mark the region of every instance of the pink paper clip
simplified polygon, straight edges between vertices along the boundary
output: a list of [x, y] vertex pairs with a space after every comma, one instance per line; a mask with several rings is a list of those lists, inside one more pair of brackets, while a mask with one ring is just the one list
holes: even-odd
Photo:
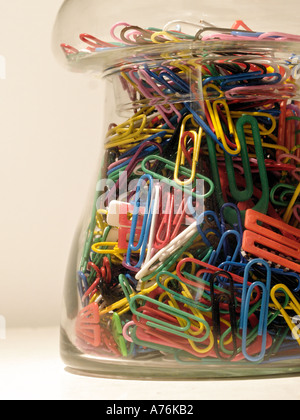
[[[300, 164], [300, 157], [295, 156], [297, 155], [287, 154], [283, 153], [278, 156], [277, 161], [279, 163], [283, 163], [282, 161], [285, 159], [291, 160], [296, 162]], [[299, 182], [300, 182], [300, 176], [299, 171], [300, 173], [300, 169], [298, 166], [298, 168], [294, 166], [294, 168], [290, 171], [293, 177]]]
[[110, 32], [111, 37], [116, 41], [122, 43], [124, 42], [121, 38], [117, 37], [115, 33], [116, 28], [121, 26], [124, 27], [130, 27], [131, 25], [131, 24], [124, 22], [118, 22], [112, 26]]
[[298, 223], [300, 223], [300, 204], [296, 205], [295, 205], [293, 210], [293, 214], [296, 219], [297, 219]]
[[292, 41], [299, 42], [300, 40], [300, 36], [286, 33], [278, 32], [265, 32], [258, 36], [257, 40], [267, 40], [284, 41]]
[[[166, 206], [164, 210], [160, 212], [162, 216], [159, 221], [158, 224], [155, 237], [154, 248], [159, 250], [163, 248], [179, 234], [183, 229], [186, 222], [188, 203], [186, 198], [183, 198], [175, 214], [175, 208], [174, 210], [175, 195], [176, 191], [172, 192], [168, 192], [166, 200]], [[161, 201], [165, 201], [164, 199]]]
[[269, 86], [263, 85], [253, 86], [249, 86], [236, 87], [229, 90], [225, 92], [226, 100], [232, 100], [237, 99], [241, 102], [246, 101], [246, 102], [253, 98], [261, 100], [263, 99], [268, 100], [272, 98], [277, 98], [281, 97], [285, 99], [290, 99], [296, 95], [297, 88], [294, 84], [288, 83], [284, 85], [279, 83]]

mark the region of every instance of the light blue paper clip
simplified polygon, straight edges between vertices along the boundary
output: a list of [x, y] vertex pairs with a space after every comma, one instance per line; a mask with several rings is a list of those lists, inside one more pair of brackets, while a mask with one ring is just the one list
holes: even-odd
[[[245, 267], [241, 309], [240, 318], [240, 323], [239, 328], [242, 329], [242, 351], [245, 358], [250, 361], [255, 362], [261, 361], [264, 357], [266, 351], [268, 316], [268, 309], [270, 296], [271, 278], [271, 269], [267, 262], [262, 259], [258, 258], [250, 261]], [[247, 351], [248, 315], [250, 302], [253, 289], [257, 286], [261, 288], [263, 293], [262, 294], [261, 307], [257, 335], [262, 337], [261, 351], [258, 355], [254, 356], [249, 355]], [[259, 264], [265, 266], [266, 270], [266, 285], [260, 281], [256, 281], [248, 287], [249, 271], [254, 264]]]
[[[132, 222], [127, 252], [126, 259], [126, 265], [136, 269], [140, 268], [144, 260], [150, 231], [153, 213], [153, 202], [152, 198], [153, 186], [153, 179], [151, 175], [145, 174], [139, 179], [136, 189], [133, 214], [132, 217]], [[145, 181], [149, 181], [148, 191], [147, 196], [145, 209], [143, 221], [139, 239], [138, 238], [138, 243], [134, 246], [134, 239], [135, 241], [137, 223], [141, 204], [141, 196], [140, 198], [142, 183]], [[140, 251], [139, 259], [136, 265], [132, 267], [131, 260], [131, 254], [135, 251]]]

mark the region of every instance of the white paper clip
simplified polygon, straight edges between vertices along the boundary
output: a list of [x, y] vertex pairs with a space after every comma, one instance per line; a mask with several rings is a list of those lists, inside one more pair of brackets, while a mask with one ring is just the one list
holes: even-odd
[[193, 235], [197, 233], [197, 221], [196, 221], [183, 231], [171, 241], [168, 245], [157, 252], [148, 262], [144, 263], [139, 271], [135, 277], [137, 280], [141, 280], [142, 278], [147, 276], [154, 272], [159, 266], [175, 252], [191, 239]]

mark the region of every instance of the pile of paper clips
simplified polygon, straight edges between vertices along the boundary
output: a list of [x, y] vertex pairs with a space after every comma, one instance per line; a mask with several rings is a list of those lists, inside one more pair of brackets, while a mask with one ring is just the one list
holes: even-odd
[[[162, 29], [154, 28], [144, 28], [124, 22], [117, 22], [111, 29], [110, 34], [113, 41], [109, 42], [104, 41], [93, 35], [84, 33], [80, 34], [79, 38], [85, 46], [79, 49], [74, 46], [65, 43], [61, 43], [61, 47], [67, 56], [95, 52], [105, 49], [118, 48], [122, 47], [161, 44], [172, 44], [196, 41], [248, 41], [278, 41], [276, 42], [289, 41], [296, 42], [300, 41], [300, 35], [296, 35], [278, 32], [254, 32], [242, 21], [238, 20], [233, 24], [231, 28], [221, 28], [202, 20], [198, 23], [179, 20], [175, 20], [167, 23]], [[183, 25], [190, 33], [183, 32], [182, 27]]]
[[[241, 363], [275, 361], [300, 357], [300, 107], [297, 101], [300, 57], [295, 54], [285, 60], [277, 61], [268, 53], [243, 51], [241, 44], [238, 48], [201, 55], [191, 50], [189, 59], [163, 53], [159, 60], [150, 58], [145, 62], [120, 65], [115, 75], [132, 104], [132, 116], [121, 124], [111, 124], [106, 135], [106, 163], [99, 182], [78, 273], [78, 285], [81, 307], [76, 324], [77, 345], [81, 350], [105, 357], [146, 358], [168, 357], [181, 363], [209, 363], [217, 360]], [[204, 30], [213, 32], [212, 39], [230, 40], [235, 37], [279, 41], [299, 41], [300, 37], [275, 33], [254, 33], [240, 21], [229, 30], [204, 25], [193, 37], [182, 33], [177, 25], [176, 31], [143, 29], [125, 24], [119, 39], [115, 34], [116, 25], [111, 32], [117, 43], [108, 45], [85, 34], [80, 37], [97, 49], [125, 45], [185, 41], [204, 38]], [[71, 46], [63, 46], [68, 54], [76, 53]]]

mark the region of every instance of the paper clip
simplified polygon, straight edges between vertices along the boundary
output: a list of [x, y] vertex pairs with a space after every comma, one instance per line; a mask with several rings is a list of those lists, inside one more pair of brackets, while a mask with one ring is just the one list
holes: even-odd
[[296, 93], [297, 89], [295, 85], [291, 83], [287, 84], [280, 85], [260, 85], [246, 86], [236, 87], [229, 90], [225, 91], [225, 97], [229, 100], [235, 100], [237, 99], [241, 102], [250, 101], [247, 98], [255, 96], [257, 101], [258, 99], [266, 100], [267, 97], [270, 102], [273, 98], [278, 100], [278, 98], [290, 99], [294, 97]]
[[182, 42], [183, 40], [183, 39], [169, 32], [165, 31], [156, 31], [158, 32], [154, 32], [151, 36], [151, 41], [154, 43], [167, 43]]
[[120, 26], [128, 27], [132, 26], [128, 23], [124, 22], [117, 22], [111, 27], [110, 32], [111, 37], [116, 41], [121, 43], [123, 42], [122, 39], [118, 38], [115, 33], [116, 28]]
[[289, 203], [285, 213], [283, 217], [283, 221], [286, 223], [289, 223], [291, 218], [293, 214], [293, 209], [296, 203], [296, 201], [300, 194], [300, 181], [298, 185], [299, 186], [297, 186], [293, 195]]
[[[214, 273], [210, 280], [210, 290], [212, 306], [213, 335], [214, 339], [214, 348], [218, 358], [228, 361], [232, 360], [237, 354], [237, 339], [236, 335], [237, 331], [237, 323], [235, 301], [235, 296], [233, 279], [231, 275], [226, 271], [219, 271]], [[230, 320], [230, 324], [233, 346], [233, 350], [229, 357], [224, 356], [220, 351], [219, 346], [219, 341], [221, 337], [220, 316], [220, 302], [228, 304]], [[215, 289], [214, 282], [220, 276], [225, 277], [229, 280], [229, 284], [230, 288], [229, 293], [225, 292], [219, 293], [215, 293]]]
[[95, 270], [97, 276], [95, 281], [93, 283], [86, 291], [82, 297], [82, 302], [83, 302], [90, 296], [92, 297], [97, 291], [97, 287], [101, 284], [101, 288], [104, 282], [106, 286], [107, 285], [110, 285], [112, 280], [112, 275], [110, 262], [108, 258], [104, 256], [103, 261], [103, 266], [99, 269], [95, 264], [90, 261], [87, 266], [87, 269], [90, 270], [92, 269]]
[[[208, 99], [206, 102], [206, 105], [210, 115], [211, 121], [216, 133], [217, 138], [221, 140], [223, 146], [223, 150], [224, 150], [230, 155], [238, 155], [241, 151], [241, 145], [234, 126], [229, 109], [227, 102], [223, 99], [218, 99], [213, 102], [213, 107]], [[229, 136], [230, 140], [235, 139], [235, 144], [236, 148], [234, 149], [229, 148], [228, 143], [228, 139], [226, 140], [225, 134], [222, 125], [218, 109], [218, 105], [222, 105], [225, 112], [225, 114], [229, 131]]]
[[[144, 260], [146, 252], [149, 237], [153, 214], [153, 207], [154, 203], [152, 198], [153, 190], [153, 179], [150, 175], [144, 174], [139, 180], [136, 188], [135, 197], [134, 207], [133, 211], [131, 228], [126, 257], [126, 266], [136, 269], [140, 268]], [[141, 191], [142, 185], [144, 181], [149, 181], [146, 203], [144, 210], [143, 223], [142, 223], [140, 235], [137, 244], [134, 244], [134, 240], [136, 235], [136, 229], [139, 215], [139, 211], [141, 206]], [[138, 252], [139, 250], [139, 258], [137, 263], [133, 266], [131, 259], [131, 254], [133, 251]]]
[[293, 214], [299, 225], [300, 221], [300, 204], [296, 204], [298, 205], [295, 205], [293, 210]]
[[61, 46], [62, 50], [63, 50], [67, 57], [72, 55], [80, 53], [79, 52], [79, 50], [72, 46], [64, 43], [62, 43]]
[[139, 295], [148, 294], [152, 292], [157, 288], [157, 284], [154, 284], [144, 289], [139, 292], [135, 291], [131, 286], [128, 279], [123, 273], [118, 276], [119, 283], [121, 286], [124, 293], [125, 297], [119, 300], [104, 308], [99, 308], [99, 315], [102, 316], [108, 313], [113, 311], [117, 312], [120, 316], [126, 313], [130, 310], [129, 306], [129, 302], [131, 298], [137, 294]]
[[[245, 224], [246, 229], [243, 236], [242, 249], [251, 254], [290, 269], [293, 271], [300, 273], [299, 254], [300, 256], [300, 230], [289, 225], [283, 222], [250, 209], [246, 211]], [[275, 232], [272, 228], [279, 230], [281, 234]], [[292, 239], [286, 235], [291, 235], [296, 239]], [[283, 259], [282, 254], [288, 257]], [[291, 258], [297, 261], [298, 262], [291, 261]], [[263, 226], [259, 225], [263, 222]], [[265, 224], [268, 228], [264, 226]]]
[[97, 277], [93, 284], [90, 287], [85, 293], [82, 297], [82, 302], [84, 302], [89, 296], [90, 295], [94, 295], [96, 293], [96, 289], [100, 282], [101, 278], [99, 277]]
[[[216, 266], [225, 260], [228, 261], [228, 267], [229, 265], [228, 271], [230, 271], [230, 262], [238, 262], [236, 261], [240, 256], [240, 254], [242, 242], [242, 238], [240, 234], [240, 233], [235, 230], [226, 230], [222, 235], [219, 242], [218, 246], [216, 250], [212, 252], [211, 256], [208, 262], [210, 264]], [[236, 244], [234, 249], [232, 253], [232, 255], [227, 255], [229, 254], [220, 257], [222, 250], [226, 250], [228, 253], [228, 247], [226, 247], [228, 238], [230, 236], [234, 236], [236, 240]]]
[[[180, 280], [186, 284], [197, 286], [197, 283], [194, 282], [200, 282], [200, 277], [205, 273], [213, 274], [220, 271], [220, 267], [213, 266], [203, 261], [197, 260], [198, 259], [187, 257], [189, 258], [184, 258], [179, 261], [176, 268], [176, 273]], [[192, 280], [190, 280], [184, 276], [182, 272], [183, 266], [188, 263], [196, 264], [201, 268], [196, 274], [196, 276], [191, 275]], [[244, 281], [243, 277], [231, 272], [227, 271], [230, 275], [235, 283], [242, 285]], [[208, 281], [204, 281], [202, 276], [201, 280], [206, 286], [210, 287], [210, 283]], [[258, 300], [257, 298], [252, 302], [256, 302]]]
[[294, 185], [283, 183], [279, 183], [275, 185], [271, 188], [270, 195], [270, 199], [273, 205], [277, 206], [278, 207], [288, 207], [289, 203], [291, 203], [290, 196], [294, 196], [296, 188]]
[[[275, 85], [281, 81], [282, 77], [279, 73], [270, 73], [264, 74], [257, 72], [248, 72], [250, 73], [229, 76], [225, 76], [224, 81], [222, 81], [220, 86], [222, 91], [227, 91], [238, 87], [249, 86], [256, 85], [254, 86], [261, 85]], [[264, 80], [271, 78], [271, 80]], [[238, 82], [235, 85], [234, 82]]]
[[[166, 292], [174, 297], [178, 301], [182, 303], [188, 307], [189, 306], [204, 312], [208, 310], [203, 304], [199, 302], [199, 289], [204, 289], [203, 284], [199, 283], [198, 287], [193, 286], [189, 285], [189, 289], [187, 286], [179, 277], [174, 274], [164, 270], [156, 275], [156, 279], [158, 286]], [[170, 281], [174, 286], [174, 282], [177, 282], [181, 289], [181, 293], [179, 293], [178, 289], [174, 290], [168, 287]], [[197, 295], [197, 300], [192, 295], [190, 289], [194, 289]]]
[[[140, 92], [146, 98], [150, 100], [149, 106], [155, 106], [158, 111], [170, 129], [175, 129], [174, 125], [171, 122], [167, 115], [171, 115], [175, 112], [178, 118], [178, 122], [180, 120], [181, 116], [175, 105], [169, 102], [168, 95], [150, 78], [148, 73], [145, 70], [141, 69], [137, 71], [137, 74], [135, 70], [130, 70], [129, 75], [130, 79], [136, 84], [137, 88]], [[143, 82], [145, 80], [149, 87]], [[169, 110], [165, 105], [169, 105]], [[148, 88], [151, 87], [152, 89]], [[154, 91], [156, 94], [155, 96]]]
[[277, 41], [300, 41], [300, 36], [298, 35], [289, 34], [280, 32], [265, 32], [261, 34], [260, 34], [258, 38], [260, 40], [267, 40], [271, 39]]
[[[199, 235], [198, 230], [198, 219], [201, 223], [203, 220], [203, 215], [200, 215], [199, 218], [175, 237], [170, 243], [163, 248], [158, 251], [147, 263], [143, 264], [141, 268], [135, 276], [136, 280], [140, 280], [145, 281], [151, 278], [157, 274], [157, 271], [161, 271], [163, 269], [167, 270], [179, 257], [181, 255], [189, 248], [194, 241]], [[210, 249], [208, 247], [207, 253], [210, 253]], [[167, 267], [165, 265], [168, 260]]]
[[[236, 200], [239, 203], [252, 197], [253, 193], [253, 182], [249, 158], [247, 150], [247, 146], [243, 129], [244, 124], [250, 122], [253, 127], [253, 132], [255, 141], [255, 145], [259, 158], [259, 164], [262, 186], [262, 191], [254, 208], [264, 213], [266, 213], [268, 209], [269, 199], [269, 184], [265, 165], [263, 152], [257, 122], [254, 117], [248, 116], [244, 116], [238, 120], [237, 125], [238, 135], [242, 146], [243, 167], [247, 169], [245, 170], [246, 178], [246, 185], [244, 190], [240, 190], [237, 184], [240, 184], [240, 180], [235, 177], [233, 162], [231, 157], [225, 154], [226, 168], [226, 172], [230, 190]], [[211, 165], [212, 176], [214, 183], [216, 193], [216, 197], [219, 205], [221, 208], [226, 202], [223, 193], [218, 165], [215, 145], [210, 136], [206, 136], [209, 156]], [[243, 222], [244, 221], [245, 215], [245, 210], [241, 210], [238, 214], [235, 209], [229, 206], [224, 209], [224, 219], [232, 226], [239, 222], [240, 216]]]
[[[209, 233], [213, 231], [216, 235], [220, 237], [221, 235], [221, 226], [218, 218], [215, 212], [208, 210], [207, 210], [198, 216], [196, 215], [193, 216], [197, 219], [197, 229], [204, 243], [210, 248], [211, 244], [207, 237]], [[204, 232], [201, 226], [206, 223], [211, 227], [208, 227]], [[212, 222], [215, 226], [212, 230], [211, 226]]]
[[81, 33], [79, 37], [81, 41], [85, 42], [87, 44], [93, 48], [90, 50], [94, 51], [97, 48], [109, 48], [116, 47], [116, 45], [109, 43], [103, 41], [91, 35], [85, 33]]
[[153, 276], [156, 274], [156, 270], [161, 268], [162, 266], [171, 256], [174, 252], [174, 254], [179, 250], [185, 251], [185, 247], [190, 246], [189, 241], [194, 239], [194, 237], [198, 236], [197, 227], [197, 222], [195, 222], [187, 228], [173, 239], [168, 245], [161, 249], [146, 263], [140, 269], [135, 276], [136, 280], [141, 280], [148, 277], [149, 275]]
[[97, 242], [92, 245], [91, 250], [97, 254], [104, 254], [120, 256], [121, 258], [122, 254], [123, 254], [127, 252], [127, 248], [125, 249], [120, 249], [118, 246], [118, 242]]
[[99, 347], [101, 343], [101, 329], [99, 324], [100, 320], [98, 305], [97, 303], [92, 303], [80, 311], [77, 317], [76, 322], [76, 335], [80, 338], [94, 347]]
[[[181, 32], [182, 28], [180, 27], [183, 25], [193, 28], [197, 28], [199, 31], [199, 28], [203, 29], [201, 28], [208, 26], [213, 27], [213, 25], [203, 20], [202, 20], [198, 23], [182, 20], [173, 20], [169, 22], [167, 22], [163, 28], [163, 31], [170, 31], [170, 27], [171, 27], [174, 25], [176, 25], [173, 31], [176, 31], [174, 30]], [[195, 36], [191, 36], [192, 40], [194, 37]]]
[[[152, 140], [148, 137], [153, 134], [153, 130], [152, 132], [147, 130], [147, 125], [149, 122], [149, 118], [154, 118], [150, 115], [155, 109], [155, 107], [144, 107], [133, 116], [126, 121], [118, 125], [113, 125], [109, 130], [106, 136], [107, 141], [105, 145], [105, 149], [110, 149], [115, 147], [119, 147], [118, 148], [131, 146], [134, 143], [138, 142], [142, 140]], [[167, 127], [163, 127], [163, 132], [166, 132], [170, 134], [174, 132]], [[162, 130], [158, 130], [156, 134], [158, 138]]]
[[[300, 318], [300, 305], [298, 301], [287, 286], [283, 284], [278, 284], [271, 289], [271, 298], [273, 302], [284, 318], [292, 333], [293, 338], [296, 340], [300, 346], [299, 324]], [[293, 322], [294, 320], [286, 311], [279, 301], [276, 296], [276, 292], [283, 291], [285, 295], [289, 298], [289, 305], [290, 309], [294, 311], [296, 315], [295, 320], [298, 323]]]
[[119, 175], [118, 179], [114, 184], [112, 189], [108, 192], [107, 197], [105, 201], [105, 204], [109, 203], [112, 199], [112, 195], [115, 194], [118, 189], [121, 190], [124, 186], [128, 180], [128, 178], [132, 173], [139, 160], [142, 155], [142, 152], [150, 146], [153, 146], [157, 148], [159, 153], [162, 153], [162, 149], [161, 145], [152, 141], [147, 140], [140, 145], [131, 159], [126, 169]]
[[84, 306], [87, 306], [88, 304], [88, 300], [85, 298], [84, 297], [86, 292], [89, 288], [86, 276], [82, 271], [78, 271], [77, 276], [77, 284], [78, 290], [80, 297], [83, 302]]
[[[249, 123], [252, 129], [253, 137], [259, 170], [260, 180], [261, 180], [262, 192], [261, 198], [255, 206], [254, 209], [262, 213], [266, 213], [268, 209], [269, 199], [269, 183], [264, 160], [264, 155], [262, 147], [258, 124], [256, 118], [248, 115], [245, 115], [238, 119], [236, 126], [237, 133], [241, 143], [241, 155], [243, 166], [246, 182], [246, 188], [243, 190], [238, 189], [234, 172], [232, 157], [225, 155], [226, 168], [230, 191], [234, 199], [238, 202], [243, 202], [252, 198], [253, 192], [253, 181], [245, 137], [244, 126]], [[245, 211], [241, 211], [242, 218], [244, 218]]]
[[112, 326], [111, 328], [113, 337], [118, 346], [120, 352], [123, 357], [126, 357], [128, 354], [127, 348], [125, 340], [123, 336], [123, 328], [121, 322], [120, 316], [115, 312], [114, 314], [113, 312], [111, 323], [112, 321]]
[[[266, 74], [262, 72], [248, 72], [246, 73], [242, 73], [226, 76], [209, 77], [204, 80], [204, 86], [211, 83], [218, 82], [222, 91], [227, 91], [235, 88], [247, 86], [258, 85], [265, 85], [263, 84], [271, 85], [279, 83], [283, 77], [278, 73], [268, 73]], [[268, 81], [264, 81], [265, 78], [273, 78]]]
[[[224, 28], [216, 27], [212, 25], [209, 25], [202, 28], [197, 32], [195, 36], [194, 41], [213, 39], [215, 38], [225, 40], [223, 39], [230, 40], [237, 39], [237, 37], [231, 34], [234, 32], [232, 28]], [[247, 35], [252, 38], [252, 37], [257, 36], [257, 33], [251, 31], [245, 30], [239, 30], [238, 32], [242, 34], [241, 39], [243, 40], [245, 39]], [[214, 33], [213, 35], [201, 35], [206, 31], [210, 31]]]
[[[240, 315], [240, 321], [239, 328], [242, 329], [242, 350], [246, 359], [253, 362], [261, 361], [264, 357], [266, 349], [267, 337], [268, 315], [268, 311], [271, 283], [271, 272], [270, 267], [267, 262], [259, 258], [251, 260], [246, 266], [244, 273], [244, 280], [242, 296], [242, 303]], [[249, 304], [254, 287], [260, 287], [262, 291], [261, 307], [257, 335], [262, 337], [261, 350], [259, 354], [255, 356], [249, 355], [247, 351], [248, 320]], [[266, 269], [266, 284], [260, 281], [256, 281], [248, 287], [248, 281], [250, 269], [255, 264], [262, 264]]]
[[[145, 157], [141, 164], [142, 169], [145, 173], [150, 175], [154, 178], [159, 180], [169, 185], [170, 188], [180, 189], [185, 194], [190, 195], [199, 200], [206, 198], [212, 195], [214, 191], [214, 185], [212, 181], [207, 177], [201, 174], [196, 173], [196, 180], [200, 180], [209, 184], [209, 188], [206, 193], [202, 194], [195, 192], [190, 188], [188, 188], [183, 185], [178, 185], [176, 181], [169, 179], [158, 173], [146, 167], [146, 163], [150, 161], [157, 161], [164, 164], [166, 169], [170, 170], [174, 172], [177, 165], [173, 162], [160, 156], [152, 155]], [[185, 176], [192, 177], [192, 171], [187, 168], [181, 167], [179, 169], [179, 173]]]
[[[162, 83], [175, 94], [190, 95], [190, 88], [188, 84], [181, 79], [178, 75], [173, 72], [167, 67], [166, 70], [160, 73], [158, 80]], [[193, 116], [194, 120], [205, 132], [207, 134], [223, 149], [226, 154], [227, 152], [222, 143], [218, 138], [215, 133], [198, 113], [194, 110], [192, 105], [188, 101], [184, 101], [183, 103], [188, 112]], [[167, 83], [165, 79], [167, 77], [174, 83]]]
[[[175, 166], [174, 177], [175, 182], [182, 186], [191, 184], [195, 178], [196, 174], [196, 169], [199, 157], [200, 152], [201, 140], [203, 132], [201, 126], [198, 130], [198, 132], [188, 130], [187, 132], [185, 129], [187, 121], [192, 118], [192, 115], [187, 115], [184, 119], [182, 123], [180, 134], [180, 138], [178, 143], [178, 147]], [[179, 166], [185, 164], [185, 158], [188, 158], [191, 168], [191, 175], [189, 179], [182, 181], [179, 178]], [[187, 154], [186, 146], [185, 145], [188, 137], [193, 138], [193, 158], [191, 159]]]
[[[300, 164], [300, 157], [297, 156], [292, 154], [283, 154], [285, 153], [281, 154], [277, 157], [277, 162], [281, 164], [284, 163], [281, 161], [285, 160], [284, 161], [294, 160], [297, 164]], [[298, 172], [300, 172], [300, 168], [295, 166], [293, 168], [292, 166], [291, 172], [292, 176], [299, 182], [300, 182], [300, 175], [298, 175]]]
[[[146, 29], [144, 29], [138, 26], [130, 25], [132, 26], [127, 26], [121, 30], [120, 35], [121, 39], [125, 44], [134, 45], [142, 45], [152, 43], [151, 38], [152, 33], [153, 35], [153, 31]], [[132, 38], [134, 39], [130, 39], [130, 37]]]
[[[130, 308], [133, 314], [139, 319], [140, 317], [146, 320], [146, 325], [153, 328], [164, 331], [164, 332], [173, 334], [180, 337], [200, 343], [205, 341], [210, 336], [210, 328], [208, 323], [203, 317], [199, 317], [191, 313], [186, 312], [173, 305], [167, 304], [148, 296], [142, 296], [135, 295], [130, 300]], [[194, 336], [188, 332], [191, 330], [193, 320], [200, 324], [203, 324], [206, 331], [204, 335], [200, 337]], [[138, 310], [136, 300], [144, 301], [144, 305]], [[167, 314], [168, 320], [166, 317]]]
[[185, 223], [186, 213], [188, 203], [185, 197], [182, 199], [177, 211], [175, 215], [175, 197], [176, 189], [173, 193], [168, 191], [166, 200], [163, 194], [161, 198], [161, 203], [166, 201], [166, 205], [161, 213], [162, 213], [162, 216], [158, 222], [154, 245], [154, 249], [160, 249], [164, 247], [172, 240], [176, 237], [181, 230]]
[[221, 230], [223, 234], [227, 230], [226, 225], [226, 223], [224, 213], [226, 208], [232, 208], [236, 213], [237, 219], [237, 223], [234, 223], [232, 227], [241, 235], [242, 238], [244, 227], [243, 229], [243, 224], [240, 211], [237, 206], [233, 203], [227, 202], [229, 203], [224, 203], [220, 209], [220, 216]]

